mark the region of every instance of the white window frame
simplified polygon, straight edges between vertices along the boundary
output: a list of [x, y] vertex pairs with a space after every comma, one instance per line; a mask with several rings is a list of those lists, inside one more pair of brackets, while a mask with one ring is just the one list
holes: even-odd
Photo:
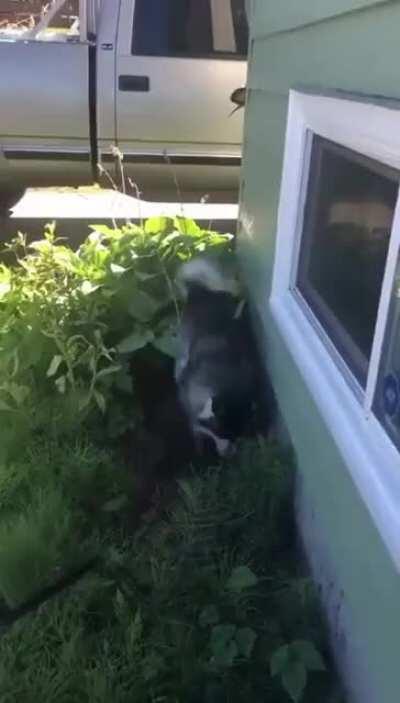
[[356, 485], [368, 508], [396, 566], [400, 569], [400, 453], [372, 412], [372, 407], [396, 267], [400, 249], [400, 197], [396, 205], [368, 373], [366, 388], [362, 389], [296, 286], [296, 278], [308, 182], [312, 136], [316, 134], [382, 163], [400, 170], [400, 103], [389, 101], [370, 101], [350, 97], [314, 95], [295, 91], [290, 91], [283, 171], [278, 216], [275, 260], [270, 305], [272, 316], [327, 426]]

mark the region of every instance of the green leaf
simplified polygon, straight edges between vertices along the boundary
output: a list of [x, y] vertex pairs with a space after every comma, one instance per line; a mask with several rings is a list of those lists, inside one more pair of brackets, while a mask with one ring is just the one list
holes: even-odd
[[157, 234], [165, 232], [169, 228], [171, 224], [171, 219], [167, 217], [153, 217], [148, 219], [145, 223], [144, 230], [146, 234]]
[[236, 593], [240, 593], [246, 589], [252, 587], [258, 583], [258, 579], [256, 575], [246, 566], [241, 566], [234, 569], [227, 583], [227, 589], [231, 591]]
[[290, 660], [290, 652], [289, 645], [285, 644], [277, 649], [272, 655], [270, 659], [270, 671], [272, 676], [280, 675], [284, 670], [287, 666]]
[[131, 394], [133, 389], [133, 380], [131, 375], [128, 369], [122, 368], [115, 377], [114, 382], [116, 387], [123, 392]]
[[165, 299], [160, 299], [158, 300], [144, 291], [136, 290], [133, 294], [128, 310], [129, 314], [135, 319], [143, 323], [150, 321], [154, 316], [166, 303]]
[[93, 391], [93, 395], [98, 406], [100, 410], [103, 414], [106, 412], [106, 401], [102, 393], [101, 394], [98, 390], [94, 389]]
[[115, 230], [112, 228], [108, 226], [100, 224], [96, 224], [94, 225], [90, 225], [90, 229], [97, 233], [104, 235], [108, 237], [114, 235]]
[[326, 667], [322, 657], [312, 642], [307, 640], [298, 640], [293, 642], [290, 646], [293, 657], [302, 662], [306, 669], [310, 671], [325, 671]]
[[[143, 673], [143, 677], [146, 682], [150, 682], [157, 678], [164, 669], [165, 667], [165, 663], [161, 656], [159, 656], [156, 652], [152, 652], [143, 660], [142, 669]], [[163, 699], [157, 699], [161, 701]]]
[[149, 343], [153, 341], [154, 336], [151, 331], [147, 331], [143, 332], [134, 332], [124, 339], [120, 343], [117, 348], [120, 353], [132, 353], [144, 347]]
[[237, 629], [235, 625], [229, 624], [223, 625], [218, 625], [213, 628], [211, 635], [211, 646], [225, 644], [234, 638]]
[[124, 610], [125, 609], [127, 604], [126, 601], [125, 597], [121, 590], [118, 588], [116, 593], [115, 600], [117, 605], [120, 610]]
[[66, 377], [65, 375], [61, 375], [55, 382], [55, 384], [60, 394], [64, 394], [66, 390]]
[[238, 304], [234, 315], [234, 319], [240, 319], [240, 318], [242, 315], [246, 302], [243, 298]]
[[139, 281], [144, 282], [148, 281], [148, 280], [156, 278], [162, 275], [158, 272], [154, 273], [135, 271], [135, 276]]
[[22, 406], [25, 401], [29, 395], [31, 389], [27, 386], [21, 385], [17, 383], [12, 382], [7, 384], [6, 389], [13, 399], [18, 406]]
[[53, 241], [55, 236], [56, 230], [56, 223], [57, 222], [53, 221], [50, 223], [46, 223], [45, 227], [44, 228], [44, 233], [47, 241]]
[[239, 653], [248, 659], [249, 659], [252, 653], [257, 637], [256, 632], [252, 629], [248, 627], [244, 627], [237, 630], [235, 639], [238, 645]]
[[192, 236], [198, 236], [202, 234], [202, 230], [197, 224], [194, 220], [182, 217], [177, 216], [174, 220], [174, 225], [178, 231], [182, 234]]
[[131, 624], [131, 633], [134, 637], [135, 641], [139, 641], [141, 639], [143, 631], [143, 623], [140, 609], [138, 609], [135, 614], [133, 621]]
[[0, 401], [0, 411], [8, 412], [13, 410], [13, 408], [3, 400], [1, 398]]
[[282, 673], [281, 677], [283, 686], [291, 698], [294, 703], [299, 703], [303, 696], [307, 681], [307, 672], [303, 664], [299, 661], [294, 660], [289, 662], [287, 666]]
[[152, 344], [156, 348], [164, 354], [172, 358], [176, 358], [178, 351], [178, 342], [176, 334], [172, 333], [164, 333], [163, 335], [156, 337]]
[[124, 507], [125, 507], [128, 501], [128, 497], [125, 495], [120, 495], [106, 502], [102, 507], [102, 511], [109, 513], [118, 512]]
[[120, 371], [121, 370], [121, 366], [117, 365], [113, 365], [105, 368], [101, 370], [97, 373], [97, 379], [102, 378], [109, 375], [114, 374]]
[[29, 248], [41, 252], [43, 252], [47, 250], [50, 250], [52, 245], [51, 244], [48, 240], [44, 239], [43, 240], [39, 240], [32, 242], [29, 244]]
[[90, 281], [88, 280], [84, 280], [81, 285], [79, 290], [84, 296], [89, 295], [94, 292], [100, 287], [98, 284], [94, 284]]
[[219, 622], [219, 614], [217, 608], [213, 605], [209, 605], [204, 608], [201, 612], [199, 618], [199, 623], [201, 627], [205, 627], [215, 625]]
[[47, 373], [47, 377], [53, 377], [57, 372], [61, 363], [62, 363], [63, 359], [64, 358], [60, 355], [55, 355], [52, 360], [48, 369]]
[[10, 282], [5, 281], [1, 281], [3, 282], [0, 282], [0, 298], [2, 298], [6, 296], [11, 290], [11, 286]]
[[178, 484], [181, 492], [182, 497], [188, 510], [192, 510], [196, 500], [194, 488], [192, 482], [185, 480], [178, 480]]
[[101, 243], [102, 236], [100, 232], [96, 231], [92, 231], [88, 236], [86, 241], [85, 242], [84, 241], [83, 248], [89, 248], [88, 246], [88, 242], [91, 244], [95, 244], [97, 245]]
[[185, 239], [180, 232], [175, 231], [165, 236], [160, 243], [160, 247], [164, 249], [168, 247], [171, 243], [177, 240], [179, 240], [184, 243]]
[[238, 648], [237, 644], [234, 640], [230, 640], [225, 646], [221, 646], [219, 651], [214, 652], [215, 662], [218, 666], [225, 667], [231, 667], [238, 655]]
[[210, 645], [214, 661], [218, 666], [227, 667], [231, 667], [239, 652], [237, 643], [234, 638], [236, 630], [235, 625], [219, 625], [214, 627], [211, 634]]
[[111, 272], [115, 275], [119, 276], [125, 274], [128, 269], [117, 264], [113, 263], [111, 263], [110, 268]]

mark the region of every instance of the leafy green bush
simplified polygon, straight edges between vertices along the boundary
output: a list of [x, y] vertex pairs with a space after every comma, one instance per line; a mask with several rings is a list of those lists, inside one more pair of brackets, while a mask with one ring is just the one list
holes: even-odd
[[29, 244], [21, 234], [6, 247], [5, 261], [0, 268], [0, 597], [10, 606], [16, 606], [53, 581], [84, 554], [95, 550], [103, 527], [124, 508], [134, 509], [128, 499], [132, 489], [123, 470], [122, 448], [113, 441], [140, 419], [141, 409], [133, 388], [129, 362], [134, 353], [148, 345], [172, 355], [180, 306], [174, 281], [178, 264], [205, 249], [219, 257], [229, 250], [231, 237], [201, 230], [194, 222], [180, 218], [157, 218], [147, 221], [143, 227], [127, 225], [121, 229], [93, 226], [93, 231], [76, 252], [56, 238], [53, 225], [46, 228], [44, 239]]
[[[177, 265], [204, 250], [219, 256], [229, 249], [231, 237], [201, 230], [194, 222], [180, 218], [153, 218], [140, 227], [132, 224], [116, 229], [98, 225], [76, 252], [56, 239], [54, 227], [48, 226], [43, 240], [29, 244], [21, 234], [6, 248], [15, 261], [0, 266], [0, 451], [4, 458], [20, 449], [34, 432], [57, 437], [77, 429], [80, 424], [91, 421], [95, 413], [129, 415], [134, 419], [135, 405], [127, 361], [132, 354], [147, 345], [152, 345], [166, 354], [173, 354], [179, 306], [174, 282]], [[120, 403], [131, 412], [119, 413]]]
[[329, 668], [329, 656], [313, 589], [299, 571], [289, 510], [291, 496], [292, 474], [290, 462], [272, 446], [261, 443], [245, 444], [235, 461], [194, 475], [180, 483], [179, 495], [165, 520], [143, 527], [135, 536], [117, 540], [111, 535], [105, 545], [101, 569], [74, 588], [72, 592], [47, 604], [41, 611], [20, 621], [0, 639], [0, 699], [5, 702], [33, 703], [38, 700], [84, 703], [128, 703], [134, 699], [138, 703], [249, 703], [304, 701], [311, 703], [339, 703], [343, 702]]

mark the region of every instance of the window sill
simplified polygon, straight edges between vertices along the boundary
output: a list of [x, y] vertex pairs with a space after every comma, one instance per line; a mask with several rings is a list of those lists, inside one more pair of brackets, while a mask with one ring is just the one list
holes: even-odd
[[323, 419], [354, 482], [371, 515], [396, 567], [400, 570], [400, 462], [399, 453], [377, 420], [370, 412], [367, 416], [359, 401], [328, 352], [298, 300], [291, 291], [271, 296], [270, 305], [273, 318], [288, 349]]

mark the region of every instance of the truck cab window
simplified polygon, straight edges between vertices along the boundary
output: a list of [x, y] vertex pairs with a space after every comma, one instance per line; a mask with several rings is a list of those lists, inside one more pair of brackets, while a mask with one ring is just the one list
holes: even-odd
[[0, 0], [0, 38], [29, 39], [40, 41], [62, 41], [75, 40], [79, 38], [80, 0], [72, 0], [56, 1], [45, 3], [41, 0]]
[[245, 7], [245, 0], [136, 0], [135, 6], [132, 53], [136, 55], [197, 58], [244, 58], [247, 52], [248, 28]]
[[236, 50], [240, 56], [246, 56], [248, 51], [249, 31], [246, 9], [245, 4], [246, 6], [245, 0], [231, 0], [234, 30], [235, 34]]

